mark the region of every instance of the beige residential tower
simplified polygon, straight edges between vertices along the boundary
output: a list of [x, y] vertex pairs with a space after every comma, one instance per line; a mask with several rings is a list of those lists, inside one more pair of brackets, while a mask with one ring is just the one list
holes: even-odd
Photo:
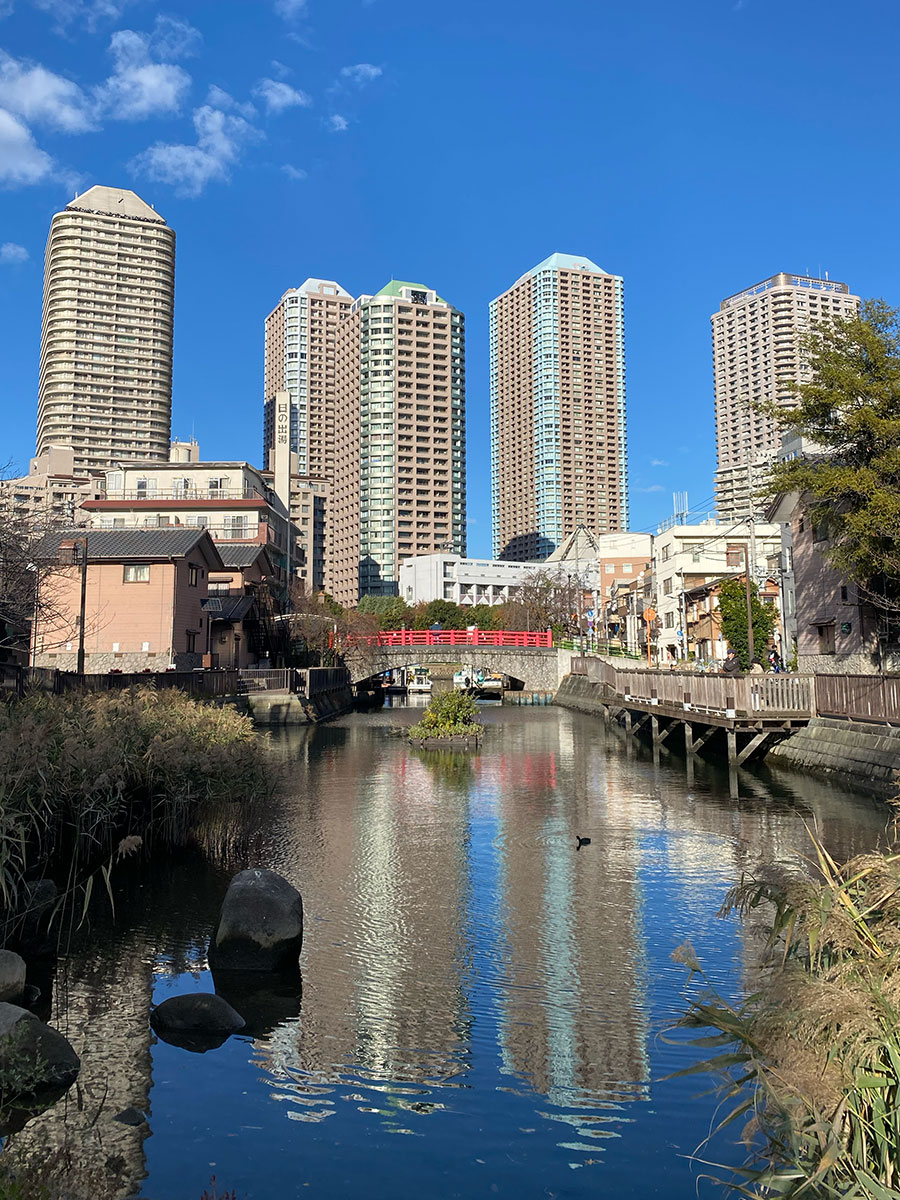
[[133, 459], [167, 461], [171, 423], [175, 234], [162, 217], [132, 191], [95, 185], [53, 216], [46, 250], [36, 455], [42, 456], [52, 447], [71, 447], [76, 471], [105, 469], [116, 463]]

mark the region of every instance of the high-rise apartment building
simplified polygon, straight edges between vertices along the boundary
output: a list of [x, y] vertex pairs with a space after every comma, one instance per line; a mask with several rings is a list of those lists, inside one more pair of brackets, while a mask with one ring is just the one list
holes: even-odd
[[336, 331], [335, 457], [332, 489], [328, 501], [326, 544], [326, 588], [341, 604], [355, 604], [360, 596], [397, 593], [399, 564], [408, 557], [444, 550], [466, 553], [465, 433], [465, 318], [431, 289], [419, 284], [393, 281], [375, 295], [359, 297]]
[[814, 323], [855, 314], [860, 301], [844, 282], [780, 273], [722, 301], [719, 311], [711, 316], [714, 372], [717, 463], [715, 479], [716, 512], [722, 521], [740, 520], [761, 506], [756, 493], [764, 481], [765, 468], [776, 458], [782, 431], [776, 418], [761, 411], [759, 405], [771, 404], [788, 411], [795, 401], [790, 383], [808, 378], [801, 351], [801, 335]]
[[546, 559], [580, 524], [599, 534], [628, 529], [623, 280], [584, 258], [555, 253], [532, 269], [490, 304], [492, 504], [494, 558], [533, 560]]
[[43, 455], [52, 447], [72, 447], [75, 470], [105, 469], [117, 462], [137, 459], [167, 461], [171, 425], [175, 234], [162, 217], [132, 191], [95, 185], [53, 217], [46, 249], [36, 455]]
[[291, 405], [291, 449], [297, 456], [297, 471], [300, 476], [331, 480], [334, 466], [334, 417], [336, 336], [339, 323], [349, 312], [353, 299], [336, 281], [309, 278], [298, 288], [287, 291], [265, 321], [265, 339], [263, 465], [268, 466], [269, 452], [275, 445], [274, 395], [281, 390], [289, 393]]

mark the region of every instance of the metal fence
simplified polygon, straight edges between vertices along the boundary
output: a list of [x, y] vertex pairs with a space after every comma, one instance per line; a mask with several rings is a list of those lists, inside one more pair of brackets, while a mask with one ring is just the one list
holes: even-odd
[[238, 672], [240, 680], [240, 690], [246, 692], [277, 691], [290, 691], [292, 670], [288, 668], [283, 669], [242, 669]]
[[75, 692], [96, 692], [122, 690], [133, 686], [151, 686], [159, 689], [177, 688], [195, 696], [222, 697], [237, 694], [238, 674], [237, 670], [194, 671], [88, 674], [83, 675], [47, 668], [29, 668], [22, 671], [22, 690], [29, 687], [60, 694]]

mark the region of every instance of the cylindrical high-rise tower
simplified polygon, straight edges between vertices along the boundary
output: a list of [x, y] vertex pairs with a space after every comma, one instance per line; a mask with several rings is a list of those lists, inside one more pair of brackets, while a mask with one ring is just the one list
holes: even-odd
[[73, 448], [75, 469], [101, 468], [132, 459], [168, 459], [171, 422], [175, 234], [160, 215], [131, 191], [95, 185], [53, 216], [46, 251], [36, 453], [41, 454], [54, 445]]

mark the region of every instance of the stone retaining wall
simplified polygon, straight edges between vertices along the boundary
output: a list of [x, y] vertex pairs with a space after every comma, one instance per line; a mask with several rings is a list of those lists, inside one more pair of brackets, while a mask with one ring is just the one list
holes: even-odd
[[808, 771], [841, 776], [856, 784], [882, 791], [893, 791], [896, 781], [896, 774], [900, 769], [900, 728], [831, 718], [815, 718], [808, 725], [772, 748], [766, 758], [778, 763]]

